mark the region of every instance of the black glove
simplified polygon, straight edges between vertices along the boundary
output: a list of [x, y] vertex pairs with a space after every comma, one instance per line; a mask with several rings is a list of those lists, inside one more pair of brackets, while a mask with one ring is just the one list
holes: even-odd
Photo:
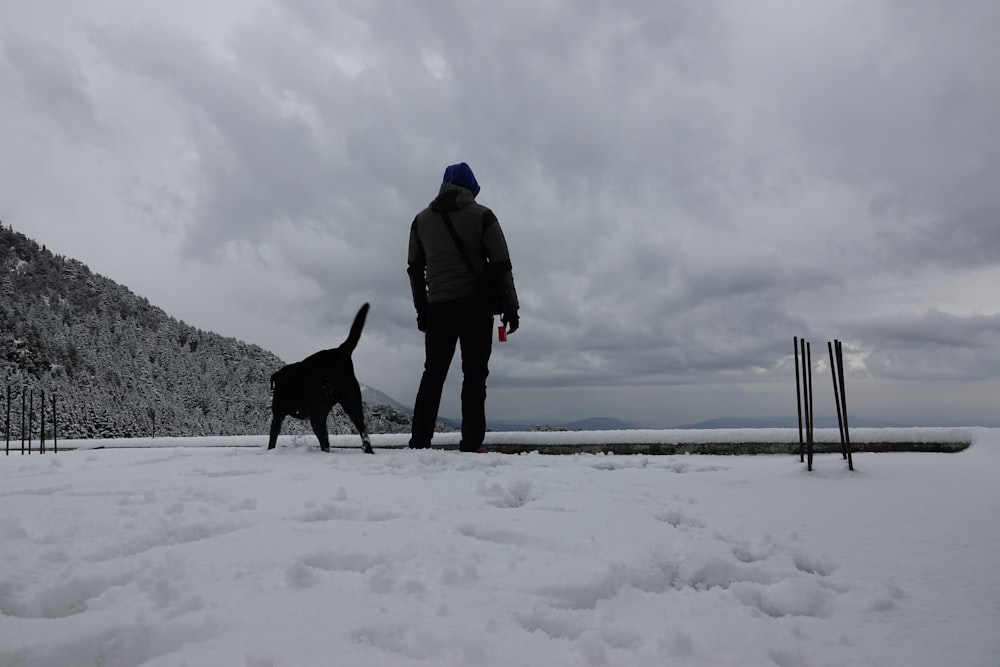
[[508, 313], [504, 313], [501, 317], [501, 321], [507, 328], [507, 335], [511, 334], [518, 330], [519, 326], [519, 315], [517, 310]]
[[423, 308], [418, 310], [416, 319], [417, 323], [417, 327], [420, 332], [426, 332], [426, 325], [427, 311], [426, 307]]

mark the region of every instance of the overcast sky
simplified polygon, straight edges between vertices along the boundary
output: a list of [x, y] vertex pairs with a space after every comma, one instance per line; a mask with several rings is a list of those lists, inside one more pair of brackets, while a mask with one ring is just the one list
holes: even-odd
[[[290, 362], [341, 342], [360, 303], [373, 305], [355, 360], [360, 380], [411, 405], [424, 360], [405, 271], [409, 222], [436, 194], [445, 165], [466, 160], [483, 186], [478, 200], [495, 211], [507, 236], [522, 306], [520, 331], [493, 350], [488, 407], [490, 417], [550, 421], [606, 414], [657, 427], [717, 417], [795, 414], [793, 335], [813, 341], [813, 359], [826, 357], [826, 340], [841, 339], [849, 356], [848, 401], [852, 414], [911, 423], [1000, 423], [1000, 45], [1000, 4], [996, 0], [542, 1], [190, 0], [150, 3], [127, 0], [4, 0], [0, 13], [0, 221], [135, 291], [188, 324], [258, 344]], [[816, 412], [833, 415], [832, 385], [824, 363], [816, 363]], [[457, 417], [460, 370], [456, 361], [441, 412]]]

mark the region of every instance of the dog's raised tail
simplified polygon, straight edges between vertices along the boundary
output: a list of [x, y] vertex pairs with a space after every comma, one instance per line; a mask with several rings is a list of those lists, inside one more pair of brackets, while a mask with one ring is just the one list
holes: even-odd
[[357, 313], [353, 322], [348, 336], [341, 349], [350, 354], [354, 349], [358, 343], [364, 326], [369, 308], [369, 303], [364, 303]]

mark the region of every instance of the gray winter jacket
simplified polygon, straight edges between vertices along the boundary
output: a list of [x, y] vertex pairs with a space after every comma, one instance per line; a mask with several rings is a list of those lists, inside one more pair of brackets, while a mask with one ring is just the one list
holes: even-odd
[[498, 220], [490, 209], [476, 202], [470, 190], [450, 183], [443, 183], [434, 201], [416, 216], [410, 229], [407, 273], [410, 278], [414, 304], [418, 313], [422, 312], [428, 302], [440, 302], [469, 298], [475, 294], [475, 281], [446, 227], [440, 211], [446, 210], [459, 237], [477, 273], [485, 270], [488, 263], [491, 270], [504, 272], [506, 284], [505, 313], [513, 313], [519, 307], [511, 269], [508, 247]]

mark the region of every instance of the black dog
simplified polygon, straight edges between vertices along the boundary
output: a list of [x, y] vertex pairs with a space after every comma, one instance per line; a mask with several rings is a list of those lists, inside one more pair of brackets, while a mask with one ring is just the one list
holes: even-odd
[[339, 347], [318, 352], [301, 361], [284, 366], [271, 376], [272, 400], [272, 419], [268, 449], [274, 449], [285, 415], [300, 419], [309, 419], [322, 451], [328, 452], [330, 447], [327, 429], [327, 418], [334, 405], [339, 403], [357, 428], [362, 440], [364, 453], [374, 454], [364, 420], [363, 405], [360, 386], [356, 378], [351, 356], [359, 340], [370, 304], [365, 303], [357, 313], [346, 341]]

